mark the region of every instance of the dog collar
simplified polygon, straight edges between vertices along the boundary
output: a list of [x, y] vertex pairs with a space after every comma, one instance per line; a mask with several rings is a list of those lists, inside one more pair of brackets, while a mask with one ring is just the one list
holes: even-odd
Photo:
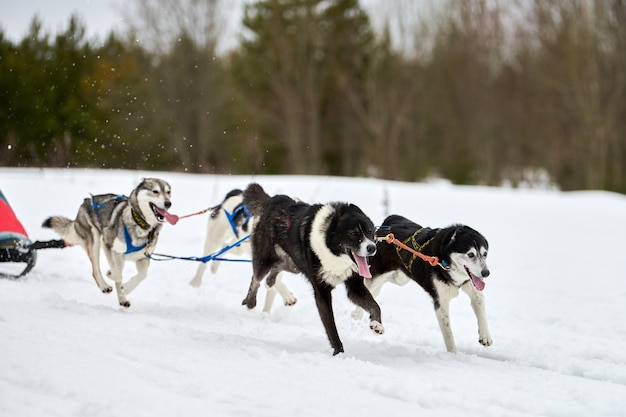
[[141, 228], [145, 230], [149, 230], [150, 226], [142, 216], [137, 212], [133, 209], [131, 209], [132, 216], [134, 220]]

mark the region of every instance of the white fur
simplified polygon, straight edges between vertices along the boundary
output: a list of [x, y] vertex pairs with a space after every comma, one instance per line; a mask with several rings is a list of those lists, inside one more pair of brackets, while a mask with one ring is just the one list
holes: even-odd
[[[469, 277], [465, 268], [478, 277], [482, 277], [482, 270], [487, 269], [486, 260], [486, 256], [487, 252], [485, 248], [480, 248], [479, 253], [475, 248], [471, 248], [467, 253], [453, 253], [450, 255], [451, 263], [449, 274], [450, 276], [458, 287], [466, 283]], [[473, 257], [469, 258], [470, 253]]]
[[466, 282], [461, 288], [470, 298], [472, 307], [477, 319], [478, 324], [479, 342], [480, 343], [485, 346], [491, 346], [493, 342], [489, 331], [486, 314], [485, 302], [483, 292], [477, 290], [471, 282]]
[[331, 220], [331, 216], [335, 213], [335, 208], [330, 205], [324, 205], [319, 209], [314, 218], [311, 231], [310, 241], [312, 250], [320, 260], [322, 266], [321, 273], [321, 277], [325, 282], [334, 287], [342, 283], [354, 273], [358, 269], [350, 256], [346, 254], [336, 255], [331, 252], [326, 243], [326, 232]]
[[[365, 286], [366, 286], [374, 298], [376, 298], [380, 295], [383, 285], [387, 283], [387, 282], [395, 284], [402, 287], [411, 281], [407, 274], [403, 271], [395, 270], [371, 279], [364, 279]], [[352, 313], [352, 317], [357, 320], [359, 320], [363, 317], [364, 311], [363, 309], [357, 306]]]
[[449, 309], [450, 301], [458, 296], [459, 291], [457, 287], [444, 283], [435, 278], [434, 282], [439, 298], [439, 307], [435, 309], [436, 316], [443, 336], [447, 351], [455, 354], [457, 350], [452, 330], [450, 320]]

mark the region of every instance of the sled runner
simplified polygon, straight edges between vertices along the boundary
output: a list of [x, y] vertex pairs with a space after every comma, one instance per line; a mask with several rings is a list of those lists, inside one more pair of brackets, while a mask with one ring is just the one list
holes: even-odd
[[33, 242], [30, 240], [26, 231], [12, 209], [2, 191], [0, 191], [0, 263], [21, 263], [25, 264], [24, 269], [20, 268], [10, 272], [8, 271], [0, 270], [0, 278], [18, 278], [27, 274], [35, 265], [37, 258], [37, 250], [47, 248], [61, 248], [67, 246], [63, 240], [39, 241]]

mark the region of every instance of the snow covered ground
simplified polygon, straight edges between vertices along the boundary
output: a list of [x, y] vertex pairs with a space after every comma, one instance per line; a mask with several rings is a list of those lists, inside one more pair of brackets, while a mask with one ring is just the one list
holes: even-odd
[[[229, 190], [257, 181], [269, 192], [296, 195], [308, 202], [349, 201], [358, 204], [378, 225], [388, 213], [399, 213], [432, 228], [463, 222], [482, 232], [490, 241], [489, 265], [491, 270], [485, 291], [493, 347], [479, 346], [476, 322], [465, 294], [452, 301], [451, 317], [459, 354], [446, 353], [429, 297], [415, 284], [385, 287], [379, 299], [386, 333], [380, 337], [369, 331], [366, 318], [356, 322], [342, 286], [334, 292], [335, 315], [346, 353], [334, 358], [317, 313], [309, 284], [301, 276], [287, 275], [284, 280], [299, 300], [294, 307], [285, 307], [278, 297], [270, 314], [262, 314], [263, 288], [259, 294], [259, 306], [250, 312], [240, 305], [248, 286], [251, 269], [248, 263], [225, 263], [214, 276], [208, 270], [201, 288], [189, 286], [198, 264], [191, 261], [152, 262], [148, 278], [129, 297], [131, 309], [119, 308], [114, 294], [102, 295], [91, 277], [88, 259], [80, 247], [40, 250], [36, 267], [22, 280], [0, 280], [0, 416], [96, 416], [299, 416], [626, 416], [626, 291], [624, 267], [626, 196], [599, 191], [577, 192], [453, 186], [446, 183], [404, 183], [355, 178], [218, 176], [122, 171], [30, 169], [0, 168], [0, 187], [33, 240], [57, 239], [56, 234], [39, 226], [47, 216], [60, 214], [73, 218], [81, 201], [91, 193], [129, 193], [142, 176], [161, 176], [173, 186], [172, 214], [185, 215], [217, 204]], [[165, 225], [156, 251], [162, 254], [201, 256], [207, 215], [181, 220], [176, 226]]]

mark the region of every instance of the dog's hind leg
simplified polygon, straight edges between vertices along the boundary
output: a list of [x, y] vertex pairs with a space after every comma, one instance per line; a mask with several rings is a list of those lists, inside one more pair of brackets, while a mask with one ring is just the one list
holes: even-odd
[[454, 298], [458, 296], [458, 288], [441, 282], [439, 280], [435, 280], [435, 285], [438, 295], [438, 299], [435, 303], [435, 312], [443, 336], [447, 351], [452, 353], [456, 353], [457, 349], [452, 331], [449, 312], [450, 301]]
[[257, 299], [257, 294], [260, 284], [260, 280], [253, 274], [247, 295], [242, 302], [242, 305], [245, 305], [248, 309], [252, 309], [256, 307]]
[[466, 294], [470, 297], [472, 307], [477, 319], [478, 325], [479, 343], [486, 347], [492, 345], [493, 341], [490, 334], [487, 321], [485, 303], [483, 293], [477, 290], [471, 281], [468, 281], [461, 287]]
[[374, 298], [372, 294], [366, 287], [362, 278], [356, 274], [346, 280], [345, 284], [348, 298], [356, 305], [369, 313], [370, 323], [370, 329], [377, 334], [384, 334], [384, 329], [382, 323], [380, 307]]
[[124, 293], [122, 286], [122, 274], [123, 270], [124, 262], [123, 256], [115, 253], [109, 248], [105, 247], [104, 251], [109, 265], [109, 270], [107, 273], [108, 277], [115, 282], [116, 292], [118, 297], [118, 301], [120, 305], [127, 308], [130, 307], [130, 302], [125, 298]]
[[108, 293], [112, 292], [112, 287], [106, 283], [102, 274], [100, 267], [100, 257], [101, 245], [100, 236], [92, 236], [92, 241], [85, 244], [85, 250], [86, 250], [92, 266], [92, 275], [95, 281], [99, 288], [103, 293]]
[[252, 309], [256, 307], [257, 299], [257, 293], [261, 282], [265, 277], [268, 273], [275, 274], [279, 272], [273, 271], [271, 266], [267, 266], [271, 263], [267, 261], [262, 263], [260, 262], [253, 262], [253, 273], [250, 284], [248, 292], [241, 304], [247, 306], [247, 308]]

